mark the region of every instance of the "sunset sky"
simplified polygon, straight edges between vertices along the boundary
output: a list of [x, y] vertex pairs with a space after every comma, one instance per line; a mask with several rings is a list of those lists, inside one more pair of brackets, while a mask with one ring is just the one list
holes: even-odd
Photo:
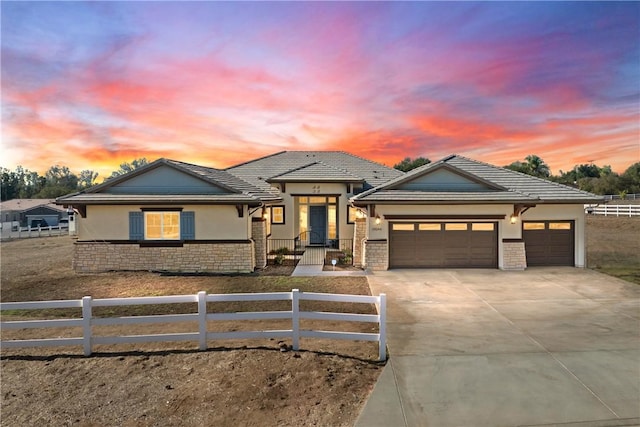
[[65, 165], [76, 173], [83, 169], [97, 170], [102, 178], [126, 160], [165, 157], [219, 168], [283, 150], [344, 150], [392, 166], [404, 157], [426, 156], [433, 160], [455, 153], [502, 166], [533, 153], [542, 157], [556, 173], [590, 161], [621, 171], [640, 158], [640, 2], [488, 2], [314, 3], [259, 2], [13, 2], [1, 1], [2, 153], [0, 165], [12, 169], [19, 165], [42, 173], [53, 164]]

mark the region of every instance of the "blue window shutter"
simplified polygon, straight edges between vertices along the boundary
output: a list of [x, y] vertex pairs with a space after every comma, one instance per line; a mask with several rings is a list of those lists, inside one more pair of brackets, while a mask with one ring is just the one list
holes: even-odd
[[144, 219], [143, 212], [129, 212], [129, 240], [144, 240]]
[[189, 211], [181, 212], [180, 224], [181, 230], [181, 240], [195, 240], [195, 212]]

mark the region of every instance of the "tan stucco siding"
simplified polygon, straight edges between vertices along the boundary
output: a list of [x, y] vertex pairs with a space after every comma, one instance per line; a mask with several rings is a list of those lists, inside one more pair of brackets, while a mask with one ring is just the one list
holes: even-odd
[[[244, 240], [249, 239], [251, 226], [250, 219], [247, 215], [246, 208], [243, 217], [239, 217], [235, 206], [217, 205], [210, 206], [202, 205], [185, 205], [180, 207], [185, 211], [195, 211], [195, 222], [196, 240]], [[129, 212], [140, 212], [143, 206], [122, 205], [124, 206], [87, 206], [87, 217], [78, 219], [78, 237], [79, 241], [104, 240], [129, 240]]]
[[128, 212], [135, 210], [139, 211], [139, 207], [127, 206], [86, 206], [86, 218], [78, 216], [77, 221], [78, 239], [82, 241], [99, 240], [129, 240], [129, 219]]

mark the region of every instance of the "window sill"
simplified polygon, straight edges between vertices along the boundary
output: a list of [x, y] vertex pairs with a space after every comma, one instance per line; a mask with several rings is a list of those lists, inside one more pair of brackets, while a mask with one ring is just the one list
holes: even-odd
[[184, 241], [180, 240], [178, 241], [140, 241], [138, 242], [141, 248], [142, 247], [183, 247], [184, 243]]

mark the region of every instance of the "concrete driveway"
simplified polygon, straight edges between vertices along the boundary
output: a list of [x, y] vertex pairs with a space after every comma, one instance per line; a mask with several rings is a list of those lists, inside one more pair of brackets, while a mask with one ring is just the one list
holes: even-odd
[[531, 268], [523, 272], [509, 272], [494, 270], [396, 270], [372, 273], [368, 277], [373, 294], [386, 293], [388, 297], [388, 345], [390, 358], [357, 423], [357, 427], [432, 426], [530, 426], [562, 424], [568, 426], [617, 426], [640, 425], [640, 287], [590, 270], [567, 268]]

